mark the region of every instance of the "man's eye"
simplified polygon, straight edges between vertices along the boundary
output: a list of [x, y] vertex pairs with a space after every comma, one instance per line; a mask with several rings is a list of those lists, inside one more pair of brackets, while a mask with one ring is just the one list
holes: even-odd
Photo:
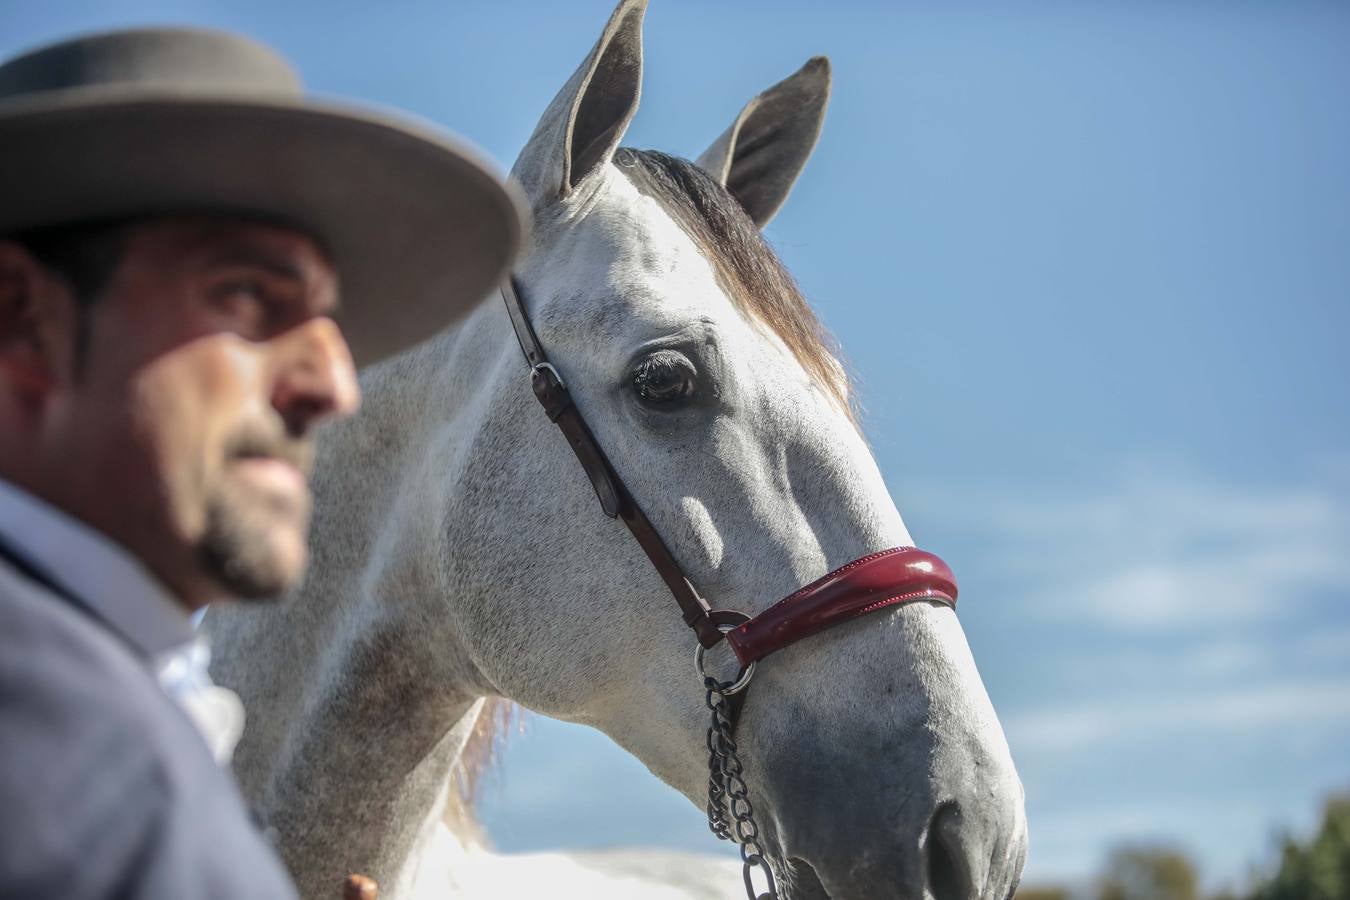
[[228, 305], [255, 303], [260, 303], [264, 300], [265, 291], [260, 281], [249, 279], [241, 279], [219, 283], [212, 289], [211, 293], [214, 300], [222, 305]]
[[635, 393], [643, 404], [653, 409], [670, 410], [681, 407], [696, 397], [698, 392], [697, 372], [687, 358], [675, 351], [658, 351], [642, 361], [634, 371], [632, 382]]
[[241, 278], [219, 283], [211, 292], [213, 300], [219, 309], [232, 320], [231, 328], [244, 336], [257, 339], [266, 338], [277, 329], [281, 315], [281, 305], [260, 280], [248, 278]]

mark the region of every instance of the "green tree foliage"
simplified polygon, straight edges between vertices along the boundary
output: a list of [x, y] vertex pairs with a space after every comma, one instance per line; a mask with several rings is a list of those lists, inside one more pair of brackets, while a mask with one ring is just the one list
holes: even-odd
[[1252, 900], [1350, 900], [1350, 794], [1332, 798], [1327, 804], [1320, 830], [1305, 846], [1290, 838], [1284, 838], [1280, 867], [1273, 876], [1259, 884], [1252, 895]]
[[[1350, 793], [1332, 797], [1327, 803], [1319, 831], [1305, 842], [1284, 837], [1279, 867], [1273, 874], [1257, 877], [1250, 887], [1208, 895], [1208, 900], [1350, 900]], [[1058, 886], [1022, 887], [1014, 900], [1202, 900], [1196, 868], [1183, 853], [1172, 847], [1160, 845], [1123, 845], [1111, 851], [1092, 891], [1087, 893]]]
[[1033, 887], [1029, 888], [1019, 888], [1013, 900], [1070, 900], [1071, 895], [1068, 889], [1040, 887]]
[[1122, 846], [1111, 851], [1104, 872], [1100, 878], [1096, 894], [1097, 900], [1200, 900], [1199, 881], [1194, 866], [1184, 854], [1174, 848], [1158, 846]]

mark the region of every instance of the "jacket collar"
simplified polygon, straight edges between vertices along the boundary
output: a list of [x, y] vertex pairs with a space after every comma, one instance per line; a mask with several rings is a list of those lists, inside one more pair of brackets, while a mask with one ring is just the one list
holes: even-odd
[[0, 478], [0, 539], [26, 568], [38, 575], [48, 586], [89, 610], [140, 654], [152, 661], [193, 641], [194, 634], [189, 614], [132, 554], [107, 537], [41, 499]]

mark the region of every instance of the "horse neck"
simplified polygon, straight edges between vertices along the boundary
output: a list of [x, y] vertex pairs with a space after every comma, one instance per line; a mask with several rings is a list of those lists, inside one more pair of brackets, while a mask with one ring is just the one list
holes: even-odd
[[207, 624], [216, 648], [216, 680], [239, 691], [249, 714], [249, 727], [236, 755], [236, 768], [247, 795], [280, 836], [280, 846], [304, 896], [326, 896], [350, 870], [368, 873], [385, 885], [382, 897], [406, 897], [414, 877], [413, 863], [445, 809], [454, 769], [480, 711], [479, 695], [440, 606], [462, 586], [450, 584], [440, 565], [446, 511], [438, 485], [451, 478], [463, 452], [458, 435], [472, 433], [473, 380], [460, 373], [483, 371], [470, 356], [484, 354], [503, 324], [480, 314], [462, 328], [363, 375], [364, 410], [359, 418], [324, 435], [316, 474], [310, 574], [297, 595], [271, 609], [214, 611]]

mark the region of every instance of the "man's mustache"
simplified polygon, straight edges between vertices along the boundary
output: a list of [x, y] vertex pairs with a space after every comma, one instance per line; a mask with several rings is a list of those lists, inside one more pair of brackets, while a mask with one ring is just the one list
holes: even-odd
[[259, 424], [254, 424], [244, 428], [232, 436], [227, 445], [227, 459], [266, 457], [280, 460], [291, 464], [307, 477], [312, 472], [314, 457], [314, 444], [310, 440], [292, 437], [280, 426], [275, 429]]

